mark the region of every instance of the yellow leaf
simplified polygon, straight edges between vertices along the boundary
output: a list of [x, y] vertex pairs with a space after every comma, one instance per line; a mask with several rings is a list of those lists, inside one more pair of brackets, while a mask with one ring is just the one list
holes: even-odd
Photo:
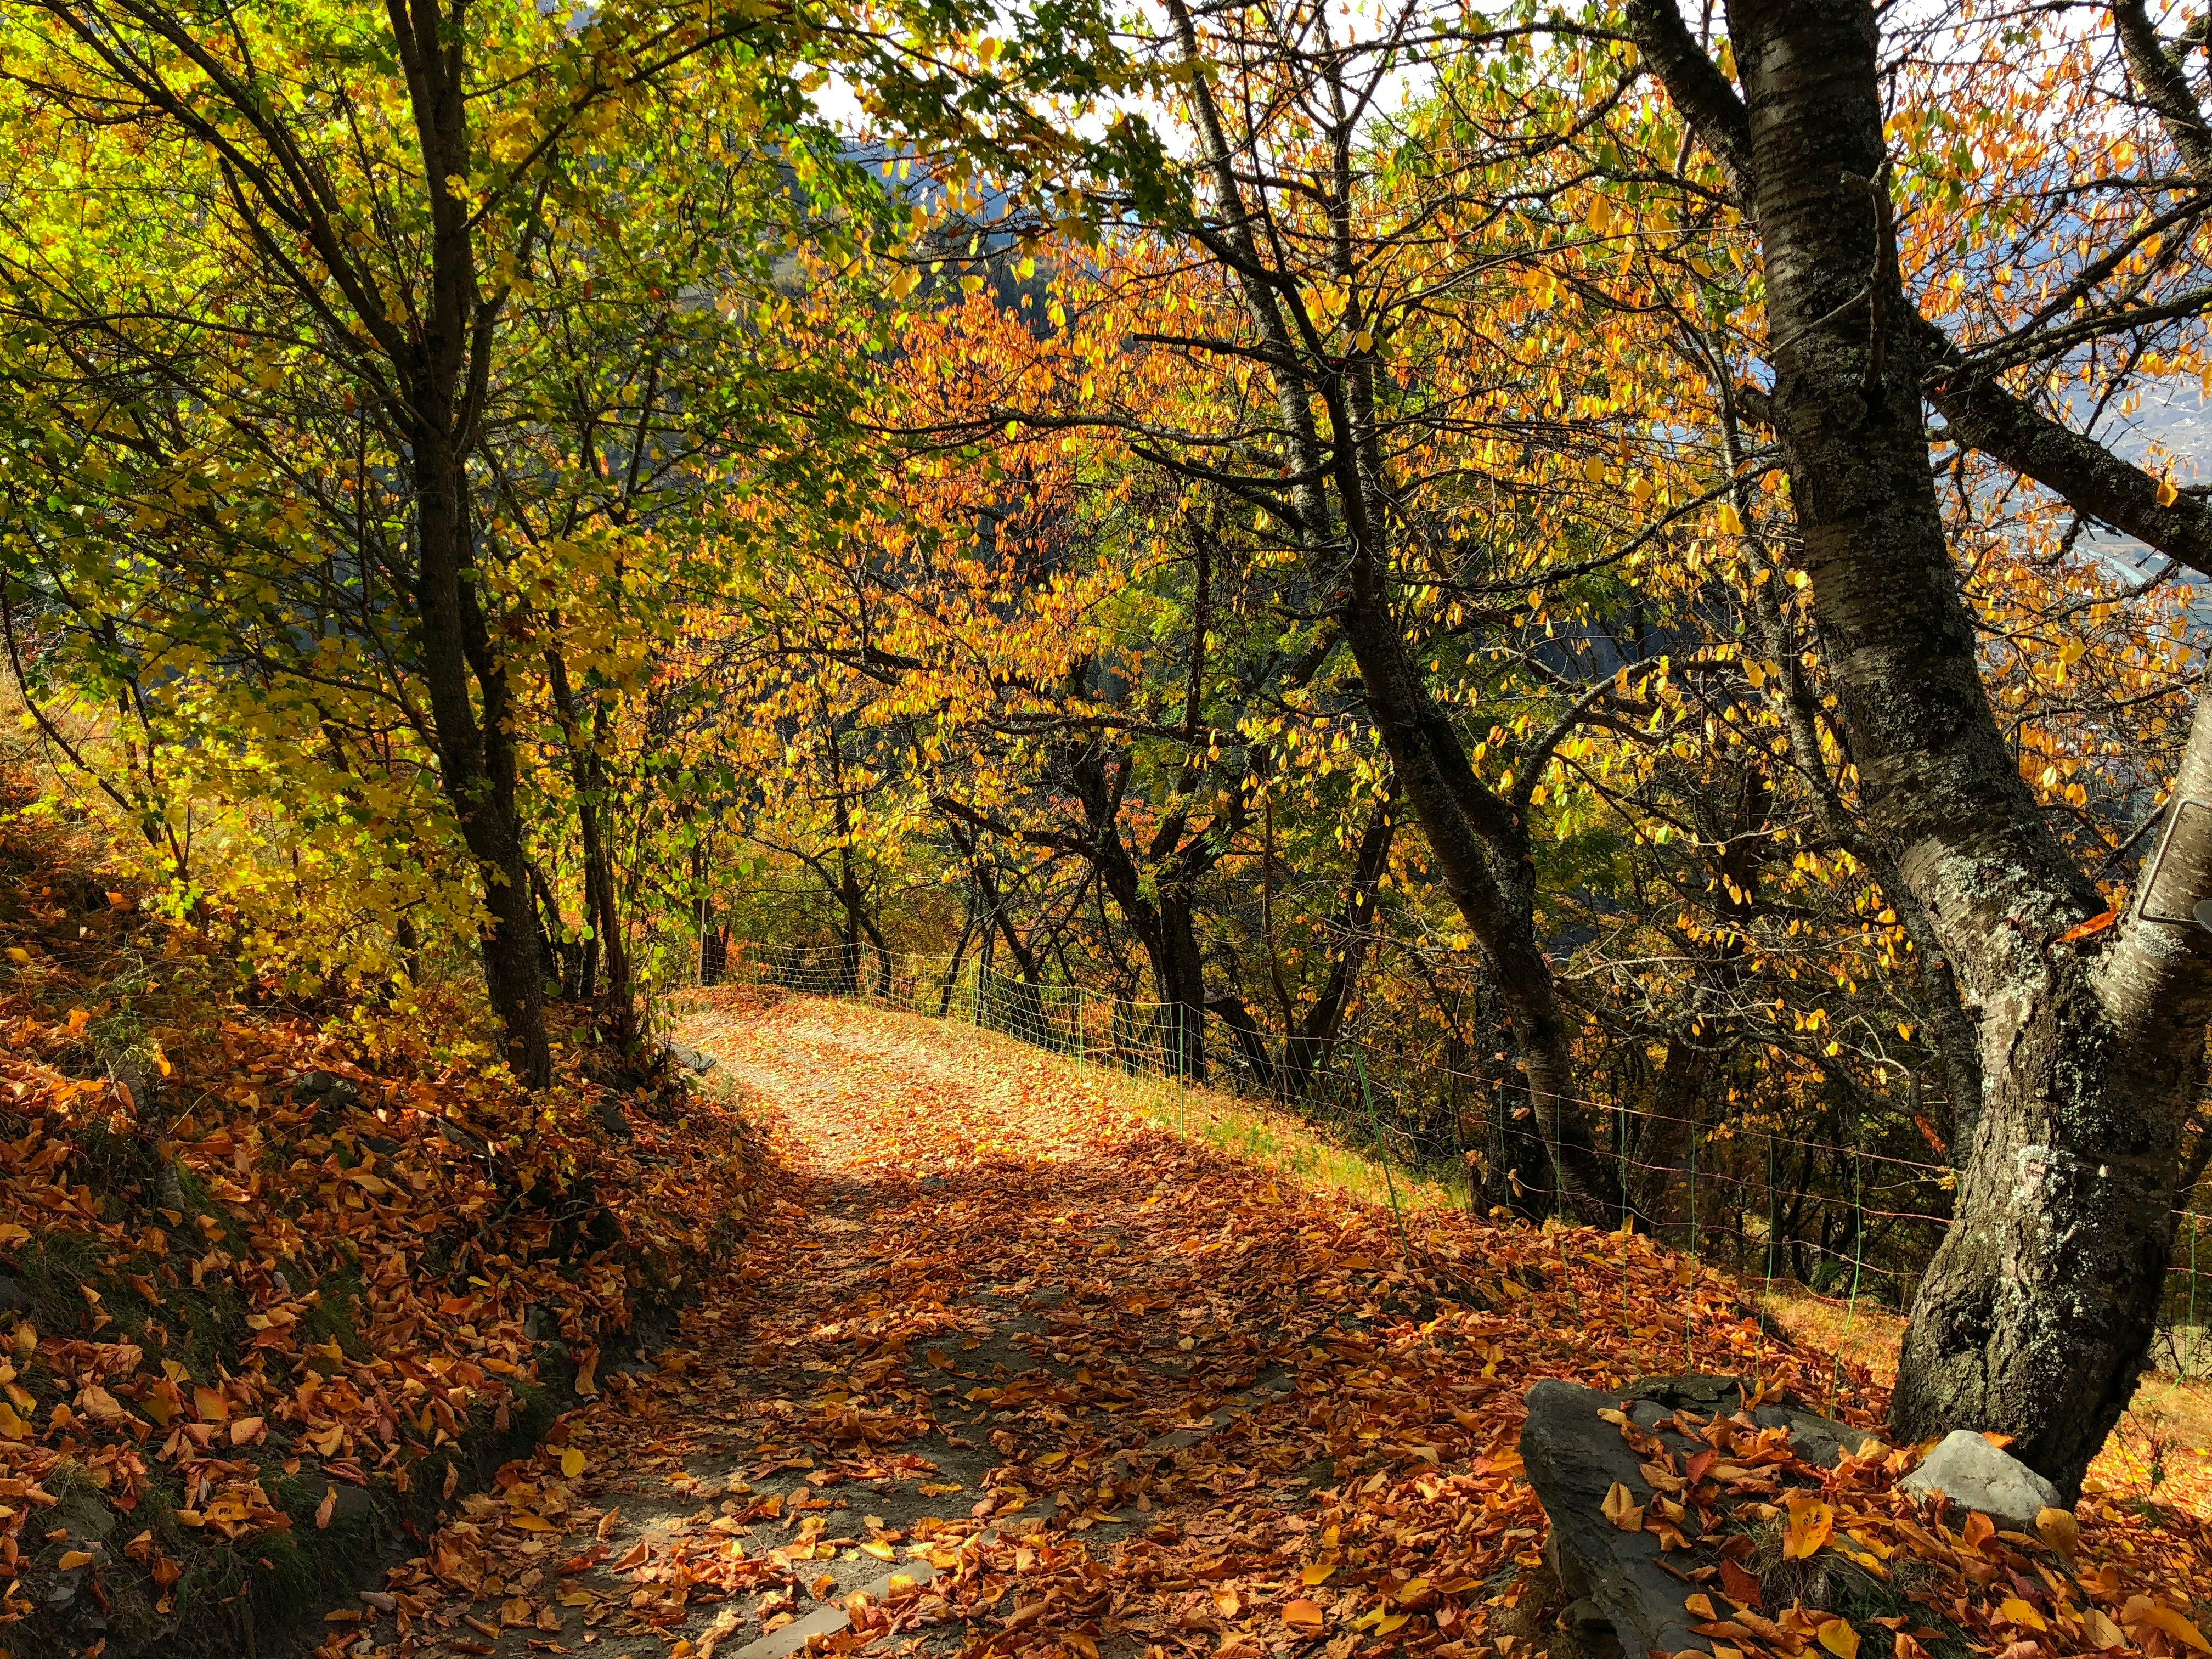
[[560, 1465], [564, 1476], [572, 1479], [578, 1477], [583, 1473], [586, 1466], [586, 1455], [580, 1449], [570, 1447], [562, 1451]]
[[9, 946], [7, 951], [8, 957], [20, 964], [27, 964], [30, 963], [31, 957], [28, 951], [21, 946]]
[[1316, 1561], [1306, 1565], [1300, 1571], [1299, 1577], [1302, 1584], [1308, 1587], [1316, 1586], [1326, 1581], [1337, 1569], [1337, 1563]]
[[2212, 1651], [2212, 1647], [2196, 1624], [2174, 1610], [2161, 1605], [2153, 1605], [2144, 1615], [2145, 1620], [2166, 1634], [2178, 1639], [2198, 1652]]
[[2047, 1622], [2033, 1606], [2023, 1599], [2015, 1596], [2004, 1598], [2000, 1605], [2000, 1614], [2013, 1624], [2041, 1632], [2048, 1630]]
[[879, 1559], [888, 1561], [895, 1559], [895, 1552], [892, 1547], [878, 1540], [869, 1540], [861, 1543], [859, 1547], [865, 1553]]
[[1744, 531], [1744, 523], [1739, 512], [1733, 503], [1723, 501], [1719, 507], [1718, 516], [1721, 527], [1724, 532], [1731, 534], [1741, 534]]
[[196, 1414], [204, 1421], [211, 1422], [227, 1421], [231, 1414], [228, 1402], [221, 1393], [205, 1386], [196, 1386], [192, 1393]]
[[0, 1402], [0, 1437], [11, 1441], [21, 1441], [28, 1438], [32, 1431], [30, 1426], [10, 1405]]
[[1213, 1599], [1223, 1617], [1232, 1619], [1237, 1615], [1242, 1605], [1240, 1595], [1234, 1587], [1224, 1586], [1213, 1591]]
[[1817, 1638], [1821, 1647], [1838, 1659], [1856, 1659], [1860, 1641], [1857, 1631], [1846, 1620], [1838, 1617], [1823, 1622], [1817, 1632]]
[[72, 1550], [64, 1553], [60, 1558], [59, 1565], [62, 1571], [69, 1571], [88, 1565], [94, 1559], [90, 1552], [81, 1550]]
[[1709, 1597], [1701, 1592], [1692, 1594], [1686, 1597], [1684, 1603], [1686, 1610], [1705, 1620], [1712, 1620], [1718, 1617]]
[[1784, 1559], [1808, 1559], [1827, 1541], [1832, 1531], [1834, 1513], [1829, 1505], [1810, 1498], [1793, 1497], [1788, 1500], [1789, 1516], [1784, 1543]]
[[2037, 1533], [2050, 1547], [2069, 1560], [2076, 1554], [2079, 1544], [2079, 1531], [2075, 1515], [2069, 1510], [2051, 1507], [2042, 1509], [2038, 1514], [2035, 1525]]
[[538, 1533], [548, 1533], [555, 1530], [551, 1524], [538, 1516], [532, 1515], [520, 1515], [509, 1517], [509, 1523], [520, 1530]]
[[2156, 494], [2157, 504], [2161, 507], [2172, 507], [2179, 500], [2179, 490], [2169, 480], [2160, 479]]

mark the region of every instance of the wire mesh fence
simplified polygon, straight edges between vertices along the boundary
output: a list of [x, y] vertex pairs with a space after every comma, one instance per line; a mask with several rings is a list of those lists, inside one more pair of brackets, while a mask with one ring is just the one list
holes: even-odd
[[[750, 981], [798, 994], [843, 999], [980, 1029], [1081, 1062], [1179, 1090], [1200, 1087], [1278, 1108], [1382, 1164], [1464, 1184], [1470, 1205], [1506, 1200], [1525, 1214], [1565, 1210], [1565, 1199], [1547, 1184], [1558, 1158], [1520, 1081], [1387, 1038], [1269, 1034], [1215, 1007], [1128, 999], [1071, 983], [1006, 975], [976, 956], [896, 952], [838, 945], [732, 950], [702, 978]], [[1740, 1109], [1709, 1119], [1671, 1115], [1621, 1103], [1571, 1097], [1614, 1176], [1620, 1219], [1748, 1277], [1800, 1285], [1841, 1303], [1845, 1335], [1862, 1314], [1902, 1311], [1950, 1224], [1954, 1178], [1948, 1165], [1870, 1146], [1785, 1134], [1776, 1114]], [[2153, 1365], [2174, 1375], [2212, 1375], [2212, 1344], [2207, 1341], [2212, 1273], [2212, 1217], [2186, 1206], [2177, 1212], [2177, 1242]]]

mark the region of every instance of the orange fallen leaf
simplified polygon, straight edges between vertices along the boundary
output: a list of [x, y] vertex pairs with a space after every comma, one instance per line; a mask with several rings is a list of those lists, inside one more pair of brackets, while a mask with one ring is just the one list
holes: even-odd
[[1636, 1504], [1632, 1494], [1624, 1484], [1617, 1480], [1612, 1483], [1601, 1504], [1601, 1511], [1614, 1527], [1626, 1532], [1642, 1531], [1645, 1512], [1643, 1507]]
[[1742, 1606], [1757, 1608], [1762, 1605], [1761, 1588], [1759, 1580], [1735, 1561], [1723, 1557], [1718, 1565], [1722, 1590], [1732, 1601]]
[[[2108, 909], [2069, 929], [2059, 936], [2058, 943], [2071, 944], [2093, 936], [2112, 927], [2118, 920], [2118, 912]], [[2006, 1443], [2009, 1443], [2010, 1437], [2005, 1437]]]

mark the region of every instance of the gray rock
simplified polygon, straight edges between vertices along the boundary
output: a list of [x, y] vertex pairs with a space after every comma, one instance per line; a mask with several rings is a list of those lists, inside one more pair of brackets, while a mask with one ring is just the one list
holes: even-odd
[[343, 1110], [360, 1106], [362, 1100], [359, 1088], [353, 1081], [325, 1070], [318, 1069], [295, 1075], [288, 1080], [295, 1106], [314, 1115], [333, 1109]]
[[0, 1275], [0, 1313], [21, 1313], [29, 1311], [33, 1305], [31, 1298], [11, 1276]]
[[2057, 1489], [2041, 1475], [1972, 1431], [1956, 1430], [1947, 1436], [1899, 1486], [1909, 1494], [1922, 1498], [1941, 1490], [1960, 1509], [1984, 1512], [2002, 1529], [2033, 1534], [2038, 1512], [2045, 1508], [2063, 1507]]
[[434, 1121], [433, 1126], [439, 1135], [451, 1144], [479, 1157], [489, 1157], [489, 1146], [472, 1132], [441, 1116]]
[[702, 1074], [713, 1069], [719, 1063], [715, 1058], [684, 1042], [672, 1040], [665, 1044], [666, 1050], [673, 1063], [694, 1073]]
[[1602, 1608], [1591, 1600], [1582, 1599], [1572, 1601], [1563, 1610], [1562, 1620], [1575, 1637], [1577, 1650], [1588, 1659], [1626, 1659], [1613, 1626]]
[[47, 1518], [50, 1529], [65, 1529], [76, 1547], [110, 1537], [118, 1525], [118, 1516], [94, 1490], [71, 1480]]
[[311, 1490], [318, 1505], [327, 1492], [334, 1492], [336, 1495], [333, 1509], [333, 1517], [365, 1517], [374, 1515], [375, 1509], [374, 1500], [369, 1490], [346, 1481], [325, 1477], [320, 1491]]
[[1528, 1414], [1518, 1445], [1528, 1478], [1551, 1519], [1550, 1559], [1567, 1598], [1592, 1604], [1614, 1632], [1623, 1652], [1641, 1656], [1656, 1649], [1669, 1654], [1711, 1645], [1688, 1629], [1694, 1618], [1682, 1606], [1689, 1587], [1660, 1569], [1661, 1541], [1649, 1534], [1621, 1532], [1601, 1512], [1605, 1498], [1615, 1480], [1640, 1493], [1645, 1491], [1635, 1457], [1614, 1425], [1597, 1419], [1597, 1411], [1618, 1408], [1621, 1396], [1548, 1379], [1535, 1382], [1526, 1396]]
[[[1698, 1374], [1647, 1377], [1632, 1385], [1621, 1398], [1650, 1401], [1661, 1409], [1646, 1411], [1640, 1407], [1631, 1413], [1640, 1426], [1648, 1427], [1678, 1407], [1687, 1407], [1701, 1416], [1734, 1413], [1741, 1407], [1741, 1383], [1735, 1377]], [[1847, 1448], [1856, 1449], [1869, 1436], [1791, 1403], [1768, 1403], [1753, 1410], [1752, 1419], [1761, 1428], [1788, 1427], [1793, 1449], [1805, 1462], [1829, 1468], [1839, 1463]]]
[[[1537, 1382], [1526, 1395], [1528, 1415], [1519, 1445], [1528, 1476], [1552, 1522], [1546, 1555], [1570, 1604], [1569, 1617], [1585, 1654], [1607, 1654], [1601, 1626], [1608, 1627], [1621, 1652], [1630, 1656], [1707, 1650], [1711, 1643], [1693, 1634], [1683, 1600], [1693, 1587], [1661, 1566], [1662, 1545], [1652, 1534], [1621, 1532], [1605, 1517], [1601, 1508], [1613, 1483], [1620, 1481], [1643, 1504], [1651, 1496], [1637, 1455], [1599, 1411], [1626, 1407], [1632, 1422], [1648, 1431], [1680, 1408], [1705, 1416], [1735, 1413], [1744, 1408], [1741, 1385], [1736, 1377], [1696, 1376], [1651, 1377], [1620, 1392], [1606, 1392], [1548, 1380]], [[1831, 1467], [1867, 1436], [1790, 1403], [1771, 1403], [1754, 1409], [1752, 1419], [1761, 1427], [1786, 1427], [1799, 1459]], [[1658, 1432], [1679, 1454], [1692, 1449], [1692, 1442], [1668, 1430]]]

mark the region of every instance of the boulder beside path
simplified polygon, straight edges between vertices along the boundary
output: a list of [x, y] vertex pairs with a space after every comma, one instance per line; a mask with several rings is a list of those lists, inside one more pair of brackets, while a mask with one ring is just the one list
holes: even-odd
[[[1528, 1413], [1519, 1444], [1527, 1474], [1551, 1522], [1547, 1558], [1569, 1603], [1565, 1615], [1588, 1654], [1605, 1650], [1596, 1638], [1607, 1625], [1627, 1659], [1711, 1649], [1711, 1643], [1690, 1629], [1696, 1619], [1683, 1605], [1691, 1583], [1661, 1563], [1662, 1541], [1650, 1533], [1620, 1530], [1604, 1512], [1607, 1498], [1616, 1481], [1638, 1495], [1647, 1490], [1638, 1457], [1624, 1440], [1617, 1420], [1599, 1416], [1601, 1412], [1625, 1413], [1637, 1426], [1650, 1431], [1681, 1407], [1707, 1417], [1744, 1410], [1743, 1384], [1735, 1377], [1690, 1375], [1646, 1379], [1622, 1390], [1606, 1391], [1548, 1379], [1536, 1382], [1526, 1394]], [[1787, 1427], [1796, 1455], [1808, 1463], [1832, 1468], [1864, 1435], [1789, 1402], [1754, 1405], [1748, 1415], [1761, 1428]], [[1660, 1437], [1686, 1454], [1692, 1443], [1666, 1428]]]
[[1943, 1492], [1957, 1510], [1981, 1511], [2003, 1529], [2035, 1534], [2042, 1510], [2063, 1507], [2058, 1492], [2047, 1480], [1978, 1434], [1964, 1429], [1950, 1432], [1899, 1485], [1902, 1490], [1917, 1498]]

